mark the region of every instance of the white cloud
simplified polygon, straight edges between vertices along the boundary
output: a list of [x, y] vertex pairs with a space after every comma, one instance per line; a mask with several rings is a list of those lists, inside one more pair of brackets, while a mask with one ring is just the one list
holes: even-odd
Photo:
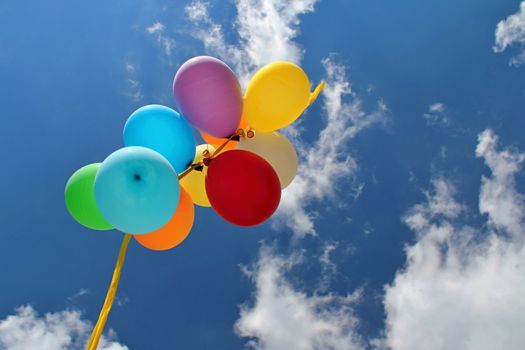
[[165, 25], [158, 21], [146, 28], [146, 30], [149, 34], [162, 33], [163, 33], [165, 29]]
[[[79, 311], [69, 310], [61, 311], [54, 313], [48, 313], [42, 316], [38, 315], [36, 311], [30, 306], [23, 306], [16, 309], [15, 315], [10, 315], [0, 321], [0, 349], [5, 350], [26, 350], [30, 349], [49, 350], [83, 350], [89, 337], [92, 326], [89, 322], [82, 319]], [[99, 344], [98, 350], [127, 350], [128, 347], [119, 343], [114, 340], [115, 334], [110, 331], [109, 336], [103, 336]]]
[[470, 349], [474, 350], [497, 349], [523, 349], [525, 345], [525, 333], [521, 330], [525, 320], [525, 249], [523, 243], [524, 229], [520, 228], [525, 210], [521, 195], [516, 192], [514, 178], [519, 170], [523, 155], [511, 150], [497, 150], [497, 137], [489, 130], [480, 134], [476, 155], [484, 159], [492, 173], [490, 177], [483, 177], [480, 196], [480, 211], [489, 216], [488, 225], [478, 229], [459, 223], [466, 208], [454, 199], [455, 190], [452, 184], [442, 179], [435, 180], [433, 193], [427, 193], [427, 201], [412, 208], [404, 218], [405, 223], [417, 233], [417, 243], [406, 248], [407, 258], [406, 267], [398, 272], [393, 283], [387, 287], [384, 302], [387, 315], [386, 336], [381, 345], [386, 348], [407, 350], [416, 349]]
[[429, 106], [429, 111], [432, 112], [437, 112], [441, 113], [444, 112], [445, 109], [445, 105], [442, 103], [434, 103]]
[[[515, 180], [525, 156], [516, 150], [498, 148], [498, 137], [489, 129], [479, 135], [476, 155], [484, 160], [492, 174], [482, 177], [479, 202], [480, 213], [487, 215], [487, 223], [478, 228], [461, 223], [463, 218], [469, 216], [469, 209], [455, 199], [457, 189], [451, 182], [439, 177], [432, 181], [433, 189], [425, 193], [426, 201], [412, 207], [402, 219], [416, 234], [416, 243], [406, 247], [407, 265], [398, 271], [393, 282], [385, 287], [384, 305], [387, 317], [384, 338], [371, 340], [371, 345], [381, 349], [403, 350], [420, 349], [461, 350], [524, 349], [525, 335], [521, 330], [525, 320], [525, 255], [523, 220], [525, 213], [523, 195], [517, 192]], [[322, 288], [310, 295], [294, 286], [287, 278], [295, 266], [304, 262], [298, 254], [287, 258], [277, 256], [273, 250], [263, 246], [255, 269], [248, 274], [256, 284], [253, 305], [243, 305], [235, 329], [240, 336], [252, 338], [248, 345], [257, 350], [304, 349], [364, 349], [367, 341], [358, 333], [358, 322], [353, 310], [361, 291], [346, 297], [323, 293]], [[330, 257], [337, 245], [328, 243], [324, 246], [319, 260], [322, 269], [331, 273], [335, 270]]]
[[236, 5], [238, 15], [235, 21], [235, 28], [241, 40], [237, 43], [232, 44], [225, 41], [222, 25], [215, 23], [208, 14], [208, 2], [195, 1], [186, 6], [186, 12], [189, 20], [193, 22], [196, 26], [192, 34], [197, 38], [202, 41], [206, 49], [211, 53], [217, 55], [233, 68], [237, 74], [242, 85], [245, 86], [255, 71], [268, 63], [278, 60], [285, 60], [300, 63], [303, 51], [298, 44], [293, 41], [299, 33], [300, 16], [313, 11], [316, 0], [295, 0], [291, 1], [277, 0], [237, 0]]
[[368, 114], [363, 111], [361, 100], [352, 90], [346, 75], [345, 67], [334, 62], [332, 58], [322, 61], [326, 71], [326, 80], [328, 84], [323, 93], [324, 99], [324, 110], [326, 114], [326, 123], [324, 128], [320, 133], [316, 142], [303, 148], [308, 149], [302, 155], [297, 176], [289, 187], [284, 191], [279, 210], [275, 215], [276, 225], [283, 224], [292, 229], [297, 239], [315, 233], [314, 221], [316, 214], [309, 211], [311, 204], [327, 198], [334, 198], [338, 186], [342, 180], [347, 179], [357, 170], [357, 162], [349, 153], [349, 141], [364, 129], [383, 120], [387, 111], [385, 105], [379, 104], [377, 110], [372, 113]]
[[189, 20], [193, 22], [200, 21], [206, 21], [208, 18], [208, 8], [209, 4], [206, 2], [198, 1], [194, 1], [185, 7], [185, 10]]
[[89, 294], [89, 290], [84, 288], [81, 288], [80, 290], [73, 295], [67, 298], [67, 301], [71, 303], [75, 303], [78, 299], [88, 294]]
[[124, 69], [127, 75], [126, 86], [124, 89], [123, 94], [128, 97], [132, 99], [133, 101], [137, 102], [141, 101], [144, 97], [142, 90], [142, 87], [137, 75], [137, 66], [131, 63], [127, 62], [124, 65]]
[[[480, 199], [480, 210], [489, 216], [489, 231], [457, 224], [467, 209], [454, 199], [455, 187], [443, 178], [434, 181], [434, 192], [426, 194], [427, 202], [414, 206], [403, 219], [417, 235], [416, 243], [406, 248], [407, 266], [397, 273], [394, 282], [385, 289], [386, 328], [385, 338], [376, 341], [377, 346], [395, 349], [521, 349], [525, 343], [525, 336], [521, 329], [525, 313], [525, 252], [519, 238], [524, 234], [518, 228], [522, 215], [512, 220], [497, 208], [518, 208], [521, 214], [524, 209], [511, 181], [522, 159], [513, 153], [479, 146], [478, 155], [483, 157], [493, 172], [492, 177], [483, 180]], [[248, 345], [257, 350], [306, 349], [364, 349], [362, 338], [357, 334], [358, 324], [352, 307], [359, 298], [359, 291], [347, 297], [320, 293], [309, 294], [293, 286], [286, 276], [300, 260], [296, 255], [288, 258], [277, 256], [273, 251], [263, 248], [255, 268], [250, 274], [256, 286], [253, 304], [243, 304], [235, 329], [240, 336], [250, 338]], [[357, 168], [356, 160], [349, 154], [348, 142], [362, 130], [383, 119], [387, 108], [381, 100], [375, 113], [364, 113], [360, 99], [352, 90], [344, 67], [330, 58], [323, 61], [326, 71], [328, 86], [323, 93], [326, 123], [312, 147], [305, 147], [298, 176], [284, 194], [276, 220], [293, 230], [296, 238], [315, 233], [314, 220], [316, 214], [309, 211], [309, 204], [335, 196], [339, 182], [351, 176]], [[236, 26], [241, 41], [233, 44], [226, 41], [222, 25], [215, 22], [208, 14], [208, 4], [198, 0], [186, 8], [188, 17], [195, 25], [193, 35], [202, 41], [207, 51], [220, 57], [233, 67], [244, 86], [254, 71], [264, 64], [277, 59], [286, 59], [300, 64], [304, 50], [294, 41], [298, 33], [300, 16], [312, 11], [316, 1], [238, 0]], [[439, 103], [429, 106], [429, 113], [444, 115], [446, 106]], [[490, 156], [494, 156], [498, 162], [506, 157], [505, 152], [512, 154], [503, 165], [491, 166]], [[331, 248], [327, 245], [321, 261], [329, 268]], [[299, 129], [292, 129], [289, 134], [299, 143]], [[510, 169], [502, 177], [499, 169]], [[488, 138], [480, 135], [480, 145]]]
[[514, 176], [519, 170], [523, 161], [525, 160], [525, 154], [519, 153], [510, 149], [499, 151], [497, 149], [498, 137], [490, 130], [486, 130], [478, 136], [478, 145], [476, 149], [476, 155], [483, 158], [486, 164], [491, 170], [492, 174], [492, 178], [482, 177], [482, 186], [479, 205], [480, 213], [488, 215], [489, 223], [497, 228], [507, 232], [512, 235], [515, 239], [522, 237], [524, 232], [523, 227], [523, 221], [525, 213], [524, 196], [517, 192]]
[[237, 4], [239, 14], [238, 18], [239, 34], [243, 42], [246, 46], [246, 52], [251, 63], [255, 66], [260, 67], [265, 64], [277, 60], [288, 60], [296, 63], [300, 62], [302, 55], [302, 49], [293, 40], [298, 34], [299, 16], [313, 11], [316, 0], [297, 0], [293, 1], [275, 0], [240, 0]]
[[[298, 175], [290, 186], [284, 191], [279, 210], [274, 217], [274, 223], [276, 227], [284, 225], [292, 229], [296, 238], [315, 233], [314, 221], [316, 213], [309, 212], [311, 202], [332, 197], [339, 182], [353, 174], [357, 167], [355, 159], [349, 155], [348, 143], [357, 133], [382, 119], [387, 108], [383, 101], [378, 101], [378, 109], [370, 114], [363, 113], [359, 97], [352, 91], [346, 75], [345, 67], [336, 63], [331, 56], [323, 61], [328, 85], [323, 92], [326, 123], [314, 145], [303, 145], [309, 151], [303, 152], [299, 151], [301, 159]], [[222, 26], [211, 19], [208, 13], [208, 3], [196, 0], [186, 7], [187, 16], [195, 25], [193, 35], [201, 41], [209, 52], [219, 56], [232, 66], [244, 87], [254, 72], [263, 65], [276, 60], [287, 60], [300, 64], [304, 50], [294, 41], [299, 32], [300, 16], [313, 11], [316, 0], [296, 0], [292, 1], [274, 0], [237, 0], [236, 5], [238, 15], [234, 23], [241, 41], [235, 44], [226, 43]], [[299, 129], [291, 127], [284, 131], [297, 144], [301, 144]]]
[[446, 126], [450, 125], [450, 120], [446, 114], [446, 106], [442, 103], [438, 102], [430, 105], [427, 114], [426, 112], [423, 116], [426, 121], [428, 125], [435, 125]]
[[319, 259], [320, 262], [323, 270], [323, 275], [330, 274], [334, 274], [337, 270], [337, 266], [331, 259], [331, 254], [337, 249], [338, 245], [338, 243], [333, 242], [331, 243], [325, 243], [323, 247], [323, 251]]
[[[314, 294], [308, 294], [295, 288], [285, 276], [299, 261], [296, 254], [288, 258], [277, 256], [269, 249], [263, 247], [255, 268], [250, 274], [256, 285], [253, 305], [242, 305], [239, 319], [234, 326], [238, 335], [250, 338], [247, 345], [256, 350], [310, 350], [322, 349], [343, 350], [362, 349], [361, 340], [356, 331], [357, 321], [353, 314], [352, 307], [359, 297], [360, 290], [348, 296], [341, 296], [324, 293], [330, 282], [330, 277], [319, 279], [320, 286]], [[346, 69], [331, 57], [323, 61], [328, 86], [323, 93], [324, 98], [325, 124], [314, 144], [299, 148], [300, 164], [298, 176], [284, 192], [279, 210], [274, 216], [276, 225], [284, 225], [292, 229], [296, 239], [315, 232], [314, 223], [315, 213], [309, 212], [310, 206], [316, 200], [334, 197], [336, 187], [342, 180], [351, 176], [357, 167], [355, 159], [349, 155], [348, 143], [357, 133], [382, 119], [387, 109], [383, 102], [379, 101], [376, 113], [367, 114], [362, 111], [361, 101], [352, 90], [346, 76]], [[226, 41], [222, 25], [217, 23], [209, 16], [207, 3], [198, 0], [186, 7], [187, 18], [195, 24], [193, 35], [202, 41], [208, 53], [220, 57], [234, 69], [244, 87], [255, 71], [265, 64], [278, 60], [287, 60], [300, 64], [304, 50], [293, 40], [297, 37], [301, 16], [313, 11], [316, 0], [237, 0], [236, 5], [238, 14], [235, 24], [240, 40], [233, 44]], [[329, 275], [337, 272], [335, 265], [330, 261], [330, 255], [336, 245], [326, 245], [319, 261], [323, 270]], [[299, 128], [288, 128], [285, 133], [297, 144], [302, 146]]]
[[338, 272], [337, 264], [332, 260], [332, 254], [338, 247], [339, 243], [335, 242], [328, 243], [324, 243], [322, 253], [319, 258], [319, 262], [321, 266], [321, 276], [318, 289], [319, 292], [325, 292], [329, 290], [330, 284], [331, 282]]
[[253, 305], [242, 305], [240, 313], [240, 317], [235, 326], [236, 331], [240, 336], [252, 338], [247, 345], [257, 350], [316, 350], [320, 349], [343, 350], [362, 349], [362, 341], [355, 331], [357, 324], [357, 320], [353, 315], [352, 308], [360, 297], [360, 292], [343, 297], [326, 294], [322, 295], [316, 294], [310, 295], [294, 288], [284, 275], [302, 260], [296, 255], [288, 258], [276, 256], [271, 249], [263, 246], [256, 268], [249, 273], [256, 285], [255, 300]]
[[158, 21], [146, 28], [146, 32], [150, 34], [155, 36], [157, 43], [162, 47], [167, 58], [170, 60], [173, 49], [175, 45], [175, 41], [171, 38], [165, 34], [166, 26]]
[[498, 53], [504, 51], [509, 47], [513, 45], [519, 46], [519, 53], [510, 59], [510, 65], [517, 66], [525, 63], [525, 0], [520, 5], [520, 10], [516, 13], [511, 15], [498, 23], [495, 34], [495, 43], [493, 50]]

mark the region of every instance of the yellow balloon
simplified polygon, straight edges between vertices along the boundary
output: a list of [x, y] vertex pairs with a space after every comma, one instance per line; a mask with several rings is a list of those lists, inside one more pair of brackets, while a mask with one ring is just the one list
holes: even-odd
[[[211, 206], [206, 193], [205, 186], [205, 179], [207, 171], [207, 167], [203, 167], [202, 170], [194, 170], [189, 173], [180, 180], [180, 184], [189, 195], [195, 204], [204, 207], [209, 207]], [[203, 144], [196, 147], [196, 154], [194, 159], [193, 164], [195, 164], [202, 161], [206, 152], [213, 154], [215, 151], [215, 147], [211, 145], [207, 144]]]
[[279, 61], [267, 65], [260, 69], [253, 77], [248, 85], [244, 99], [244, 113], [248, 125], [255, 130], [265, 132], [273, 131], [284, 127], [294, 122], [317, 96], [324, 87], [324, 83], [320, 84], [313, 93], [310, 93], [310, 82], [306, 74], [301, 68], [294, 64], [289, 62]]
[[237, 149], [249, 151], [260, 156], [268, 162], [274, 169], [278, 176], [282, 189], [286, 188], [292, 181], [297, 174], [298, 162], [296, 151], [290, 141], [284, 136], [277, 132], [256, 132], [253, 138], [242, 137], [237, 145]]

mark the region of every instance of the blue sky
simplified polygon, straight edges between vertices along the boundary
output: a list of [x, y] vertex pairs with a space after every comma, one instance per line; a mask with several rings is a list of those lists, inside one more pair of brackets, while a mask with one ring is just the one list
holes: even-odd
[[122, 146], [122, 128], [128, 116], [140, 106], [155, 103], [175, 107], [170, 85], [177, 68], [191, 56], [206, 54], [219, 57], [232, 67], [244, 86], [256, 70], [270, 61], [288, 59], [301, 65], [315, 84], [324, 78], [329, 85], [320, 98], [287, 133], [300, 154], [300, 172], [292, 185], [284, 191], [281, 206], [272, 220], [256, 228], [239, 228], [222, 221], [211, 209], [197, 208], [193, 231], [181, 246], [168, 252], [153, 252], [131, 242], [116, 303], [109, 319], [102, 349], [335, 349], [523, 349], [525, 340], [521, 327], [525, 313], [524, 178], [521, 165], [525, 159], [525, 2], [514, 0], [413, 1], [243, 0], [215, 2], [119, 1], [50, 1], [0, 2], [0, 93], [2, 126], [0, 130], [1, 194], [0, 264], [3, 268], [0, 289], [0, 349], [82, 349], [105, 295], [122, 236], [118, 231], [94, 232], [79, 226], [66, 212], [63, 197], [64, 184], [72, 173], [83, 165], [99, 161]]

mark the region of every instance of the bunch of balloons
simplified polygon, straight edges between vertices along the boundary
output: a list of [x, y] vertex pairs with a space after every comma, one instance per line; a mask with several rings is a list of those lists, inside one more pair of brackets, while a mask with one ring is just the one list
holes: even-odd
[[[248, 84], [244, 97], [239, 82], [230, 68], [219, 59], [207, 56], [199, 56], [186, 61], [176, 73], [173, 84], [173, 93], [178, 111], [159, 105], [144, 106], [132, 113], [125, 124], [123, 132], [123, 147], [109, 155], [103, 162], [84, 166], [73, 174], [66, 185], [65, 199], [68, 212], [81, 224], [95, 230], [116, 229], [133, 235], [140, 244], [154, 250], [170, 249], [181, 243], [190, 232], [194, 219], [194, 205], [210, 206], [223, 218], [231, 223], [242, 226], [253, 226], [261, 223], [270, 217], [278, 207], [282, 189], [291, 183], [297, 172], [297, 157], [294, 147], [286, 137], [275, 131], [292, 123], [314, 101], [324, 86], [322, 82], [311, 94], [309, 79], [301, 68], [290, 62], [276, 62], [266, 65], [256, 73]], [[198, 129], [206, 144], [196, 145], [190, 125]]]
[[[297, 172], [297, 156], [293, 146], [286, 137], [274, 131], [293, 123], [315, 99], [325, 86], [322, 81], [311, 94], [309, 79], [301, 68], [289, 62], [274, 62], [260, 69], [252, 78], [243, 97], [240, 85], [232, 70], [220, 60], [207, 56], [199, 56], [186, 61], [176, 73], [173, 84], [173, 92], [178, 112], [168, 107], [157, 105], [144, 106], [132, 113], [125, 124], [123, 132], [123, 147], [109, 155], [103, 162], [86, 165], [75, 172], [66, 184], [65, 195], [67, 209], [74, 219], [86, 227], [97, 230], [116, 229], [125, 233], [109, 289], [97, 322], [87, 345], [87, 350], [96, 350], [115, 297], [129, 241], [132, 236], [143, 246], [153, 250], [166, 250], [178, 246], [189, 234], [194, 220], [194, 204], [205, 207], [210, 206], [223, 218], [231, 223], [242, 226], [254, 226], [267, 220], [277, 209], [281, 196], [281, 190], [291, 183]], [[206, 143], [196, 146], [191, 126], [198, 129]]]

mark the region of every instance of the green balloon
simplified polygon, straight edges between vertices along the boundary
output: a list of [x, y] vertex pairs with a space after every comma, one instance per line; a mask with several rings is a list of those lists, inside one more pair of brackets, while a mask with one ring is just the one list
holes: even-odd
[[74, 219], [81, 224], [89, 228], [96, 230], [110, 230], [114, 228], [104, 219], [96, 204], [94, 194], [94, 183], [96, 175], [101, 163], [94, 163], [83, 167], [78, 170], [71, 176], [66, 185], [65, 192], [65, 198], [66, 206], [69, 212]]

